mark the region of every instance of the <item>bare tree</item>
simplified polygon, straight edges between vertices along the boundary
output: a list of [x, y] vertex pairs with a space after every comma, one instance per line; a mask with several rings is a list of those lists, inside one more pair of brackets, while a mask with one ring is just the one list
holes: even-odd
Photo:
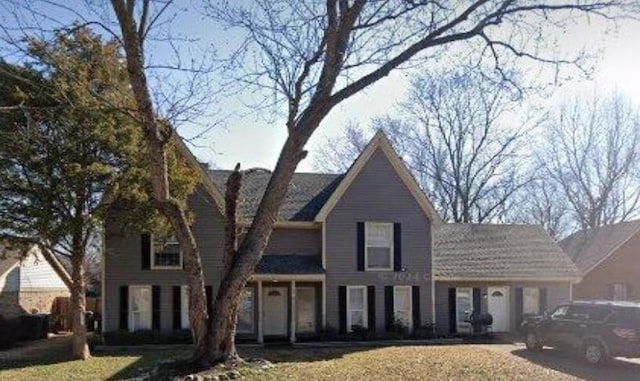
[[529, 223], [541, 225], [547, 232], [552, 237], [557, 240], [564, 238], [571, 230], [573, 224], [568, 203], [566, 201], [563, 190], [556, 182], [543, 176], [542, 173], [531, 174], [531, 181], [519, 191], [514, 199], [515, 204], [509, 212], [511, 221], [523, 223]]
[[154, 196], [160, 209], [171, 221], [185, 255], [185, 266], [190, 286], [190, 320], [196, 343], [195, 362], [204, 366], [223, 361], [239, 361], [234, 340], [236, 317], [242, 290], [257, 264], [268, 241], [280, 206], [297, 165], [307, 155], [304, 146], [333, 107], [368, 87], [414, 58], [425, 58], [428, 52], [436, 53], [456, 42], [472, 41], [473, 50], [480, 59], [486, 55], [493, 59], [500, 71], [500, 57], [506, 54], [537, 61], [558, 64], [576, 61], [544, 57], [544, 40], [533, 41], [517, 37], [525, 34], [543, 35], [543, 25], [563, 29], [567, 21], [581, 15], [613, 17], [618, 10], [634, 11], [637, 4], [614, 1], [570, 1], [559, 3], [524, 1], [475, 1], [452, 8], [435, 1], [416, 2], [370, 1], [365, 0], [316, 2], [278, 1], [258, 1], [238, 6], [211, 4], [207, 13], [228, 26], [240, 28], [247, 34], [242, 50], [249, 53], [241, 63], [247, 74], [239, 78], [254, 86], [272, 92], [276, 107], [284, 102], [288, 135], [259, 207], [245, 236], [238, 243], [235, 226], [235, 200], [240, 182], [238, 169], [227, 184], [224, 268], [220, 285], [209, 319], [205, 310], [202, 271], [197, 246], [181, 206], [173, 201], [169, 190], [164, 151], [171, 129], [158, 121], [144, 68], [144, 40], [149, 21], [149, 1], [142, 1], [139, 8], [134, 0], [111, 0], [119, 22], [132, 87], [138, 107], [136, 113], [152, 148]]
[[640, 164], [640, 115], [637, 109], [630, 105], [620, 94], [615, 93], [605, 98], [594, 95], [591, 99], [577, 98], [572, 102], [561, 106], [549, 121], [549, 130], [544, 150], [540, 155], [540, 159], [545, 165], [546, 174], [563, 191], [563, 195], [571, 209], [575, 225], [583, 229], [591, 228], [623, 221], [637, 214], [640, 200], [640, 194], [637, 190], [640, 183], [638, 168]]
[[364, 129], [354, 122], [347, 124], [342, 134], [332, 137], [328, 137], [326, 143], [317, 149], [313, 156], [314, 166], [317, 170], [328, 173], [342, 173], [346, 172], [357, 157], [364, 149], [371, 135], [370, 131]]
[[[373, 121], [373, 129], [384, 129], [422, 187], [428, 193], [442, 217], [446, 220], [454, 222], [483, 222], [505, 216], [507, 202], [529, 180], [520, 173], [526, 158], [518, 152], [530, 123], [528, 118], [517, 117], [517, 112], [521, 107], [519, 93], [506, 83], [493, 81], [483, 76], [480, 71], [467, 69], [448, 73], [443, 71], [413, 79], [408, 98], [399, 104], [397, 115], [379, 118]], [[326, 157], [317, 160], [333, 166], [348, 167], [355, 157], [354, 153], [363, 139], [363, 131], [353, 127], [348, 127], [344, 137], [333, 139], [321, 150]]]

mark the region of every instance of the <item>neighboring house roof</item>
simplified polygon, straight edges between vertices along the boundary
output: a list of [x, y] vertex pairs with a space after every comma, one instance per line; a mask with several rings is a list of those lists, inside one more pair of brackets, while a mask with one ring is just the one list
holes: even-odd
[[255, 270], [255, 274], [324, 274], [320, 256], [304, 255], [264, 255], [261, 259]]
[[386, 136], [381, 130], [379, 130], [351, 166], [340, 183], [335, 191], [319, 211], [316, 217], [317, 221], [324, 221], [331, 211], [376, 151], [377, 149], [381, 149], [389, 161], [403, 183], [409, 190], [433, 225], [440, 224], [442, 221], [431, 202], [420, 188], [418, 184], [401, 159], [397, 154]]
[[[279, 212], [278, 221], [313, 221], [319, 211], [336, 188], [343, 176], [336, 174], [308, 173], [295, 173]], [[242, 180], [238, 202], [238, 220], [250, 221], [256, 212], [272, 173], [266, 170], [249, 170], [244, 173]], [[226, 181], [232, 170], [210, 170], [209, 174], [218, 188], [224, 190], [226, 186]]]
[[535, 225], [456, 224], [445, 224], [433, 228], [433, 259], [434, 275], [436, 280], [577, 280], [580, 274], [570, 259], [545, 231], [542, 227]]
[[583, 275], [587, 274], [615, 252], [620, 247], [640, 231], [640, 220], [635, 220], [596, 228], [577, 232], [562, 240], [559, 244], [565, 252], [569, 255]]
[[[27, 255], [34, 255], [37, 253], [41, 253], [43, 258], [46, 260], [56, 273], [66, 285], [70, 289], [72, 285], [72, 279], [60, 261], [51, 253], [47, 251], [44, 251], [34, 245], [32, 245], [27, 251]], [[0, 243], [0, 276], [2, 276], [20, 262], [24, 257], [18, 249], [9, 249], [6, 243], [4, 244]]]

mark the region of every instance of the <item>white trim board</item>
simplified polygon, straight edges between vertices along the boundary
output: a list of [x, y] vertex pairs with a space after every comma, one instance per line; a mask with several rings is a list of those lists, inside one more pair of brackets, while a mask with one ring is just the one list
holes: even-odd
[[314, 220], [324, 222], [330, 213], [344, 194], [366, 165], [378, 148], [383, 152], [400, 178], [403, 183], [411, 193], [425, 214], [426, 214], [432, 225], [437, 225], [442, 224], [442, 220], [436, 211], [433, 205], [419, 186], [417, 182], [406, 167], [391, 145], [387, 137], [382, 131], [378, 131], [347, 172], [344, 178], [318, 213]]

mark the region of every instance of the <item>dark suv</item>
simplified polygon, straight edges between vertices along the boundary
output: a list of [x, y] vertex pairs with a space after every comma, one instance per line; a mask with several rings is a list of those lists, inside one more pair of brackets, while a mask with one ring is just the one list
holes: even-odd
[[547, 313], [543, 316], [531, 317], [522, 322], [522, 329], [527, 350], [540, 351], [545, 345], [577, 352], [589, 363], [595, 365], [604, 363], [613, 357], [640, 357], [640, 303], [624, 302], [594, 301], [592, 302], [575, 302], [558, 306], [551, 313]]

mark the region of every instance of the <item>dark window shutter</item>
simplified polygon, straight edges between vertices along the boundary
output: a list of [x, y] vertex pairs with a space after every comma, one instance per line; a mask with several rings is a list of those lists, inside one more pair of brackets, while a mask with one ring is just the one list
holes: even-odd
[[456, 288], [449, 288], [448, 291], [449, 318], [449, 330], [452, 334], [457, 332], [457, 322], [456, 299]]
[[347, 330], [347, 294], [347, 290], [346, 286], [338, 286], [338, 299], [339, 321], [339, 330], [340, 334], [346, 334]]
[[547, 309], [547, 289], [545, 288], [540, 288], [539, 291], [539, 309], [538, 314], [543, 314]]
[[516, 326], [519, 331], [520, 328], [520, 324], [522, 323], [523, 319], [523, 288], [519, 287], [515, 289], [515, 308]]
[[141, 236], [141, 266], [143, 270], [148, 270], [151, 266], [151, 235], [148, 233], [143, 233]]
[[365, 226], [364, 222], [357, 222], [357, 271], [365, 271]]
[[[473, 306], [473, 310], [474, 316], [480, 315], [481, 311], [481, 288], [473, 288], [473, 301], [472, 299]], [[481, 328], [479, 324], [475, 324], [473, 328], [474, 329], [474, 333], [478, 333], [480, 328]]]
[[384, 296], [385, 304], [385, 327], [387, 331], [391, 330], [395, 319], [394, 312], [394, 290], [393, 286], [385, 286], [385, 292]]
[[213, 290], [211, 285], [207, 285], [206, 287], [205, 285], [206, 306], [208, 315], [211, 316], [213, 296], [212, 294]]
[[422, 326], [421, 319], [420, 293], [420, 286], [412, 286], [412, 304], [413, 326], [414, 330]]
[[376, 319], [375, 296], [375, 286], [369, 285], [367, 288], [367, 318], [368, 329], [372, 331], [376, 331]]
[[161, 290], [160, 286], [153, 285], [152, 288], [152, 330], [160, 330], [161, 306]]
[[393, 227], [394, 243], [394, 259], [393, 267], [396, 272], [402, 271], [402, 252], [401, 239], [402, 235], [401, 230], [401, 223], [394, 223]]
[[182, 302], [181, 297], [181, 286], [173, 286], [173, 329], [178, 330], [182, 329], [181, 314], [182, 316], [181, 307]]
[[120, 301], [119, 328], [122, 330], [128, 330], [128, 315], [129, 293], [128, 286], [120, 286]]

